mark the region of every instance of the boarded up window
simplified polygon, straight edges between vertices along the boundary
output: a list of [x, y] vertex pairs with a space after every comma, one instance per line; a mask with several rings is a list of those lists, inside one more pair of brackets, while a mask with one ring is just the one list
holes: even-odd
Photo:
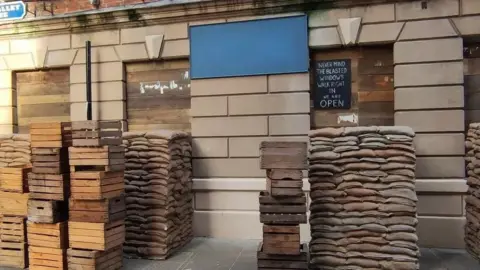
[[314, 79], [315, 61], [330, 60], [339, 60], [350, 59], [351, 63], [351, 109], [312, 109], [312, 129], [315, 129], [327, 126], [339, 127], [340, 126], [347, 126], [390, 125], [394, 125], [394, 114], [393, 51], [393, 47], [372, 47], [370, 48], [363, 48], [335, 50], [314, 52], [311, 58], [312, 60], [312, 84], [311, 88], [312, 100], [315, 93], [315, 81]]
[[64, 69], [57, 69], [38, 71], [15, 72], [15, 79], [17, 98], [17, 107], [18, 127], [19, 133], [28, 133], [30, 123], [70, 121], [70, 101], [69, 68]]
[[185, 59], [180, 61], [134, 63], [126, 65], [127, 75], [127, 104], [128, 126], [129, 130], [150, 130], [165, 129], [190, 131], [190, 87], [189, 64]]
[[464, 51], [464, 75], [465, 86], [465, 117], [466, 125], [470, 124], [468, 123], [480, 122], [480, 43], [473, 43], [465, 46]]

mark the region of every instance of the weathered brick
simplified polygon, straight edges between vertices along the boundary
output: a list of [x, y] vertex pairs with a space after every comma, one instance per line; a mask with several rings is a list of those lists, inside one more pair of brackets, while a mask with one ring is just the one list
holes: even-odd
[[310, 118], [308, 114], [303, 115], [283, 115], [269, 116], [269, 135], [303, 135], [307, 134], [310, 129]]
[[465, 179], [461, 178], [454, 178], [452, 179], [416, 179], [416, 189], [415, 187], [417, 193], [439, 193], [464, 194], [468, 191], [468, 187]]
[[131, 44], [121, 45], [115, 46], [115, 50], [117, 54], [122, 61], [141, 60], [149, 59], [146, 48], [144, 43], [140, 43], [142, 44]]
[[0, 88], [12, 88], [12, 71], [10, 70], [6, 70], [4, 71], [0, 71]]
[[464, 128], [464, 110], [437, 110], [435, 111], [404, 111], [395, 113], [395, 125], [408, 126], [412, 128], [417, 132], [440, 132], [459, 131], [463, 132]]
[[193, 97], [191, 100], [191, 116], [195, 117], [202, 116], [224, 116], [228, 115], [227, 106], [227, 96], [222, 96], [220, 97]]
[[338, 19], [344, 18], [348, 18], [350, 17], [350, 13], [349, 9], [331, 9], [327, 10], [320, 10], [314, 11], [309, 14], [308, 21], [308, 26], [312, 28], [316, 27], [337, 26], [338, 24]]
[[[92, 101], [111, 101], [126, 100], [126, 89], [124, 81], [112, 81], [110, 82], [102, 82], [92, 83]], [[87, 84], [82, 83], [78, 84], [70, 84], [70, 102], [86, 102], [86, 94], [85, 90]]]
[[460, 33], [462, 37], [471, 36], [475, 36], [480, 34], [480, 29], [478, 26], [480, 23], [480, 16], [469, 16], [467, 17], [463, 17], [453, 18], [452, 20]]
[[359, 37], [358, 44], [379, 44], [392, 43], [396, 41], [402, 28], [405, 23], [386, 23], [382, 24], [376, 24], [364, 25], [361, 30]]
[[14, 89], [0, 89], [0, 107], [3, 107], [16, 106], [16, 93]]
[[413, 20], [431, 18], [443, 17], [447, 17], [459, 15], [459, 0], [437, 0], [435, 1], [428, 1], [426, 9], [422, 8], [422, 1], [417, 1], [396, 3], [396, 20]]
[[465, 177], [465, 161], [463, 155], [458, 157], [418, 157], [416, 165], [416, 178], [461, 178]]
[[296, 74], [268, 75], [268, 90], [270, 93], [277, 92], [290, 92], [305, 91], [309, 91], [310, 87], [310, 73], [297, 73]]
[[165, 59], [182, 58], [188, 57], [190, 54], [189, 40], [187, 39], [182, 39], [180, 40], [175, 40], [165, 41], [163, 45], [163, 48], [161, 53], [161, 57]]
[[8, 66], [10, 70], [16, 70], [33, 69], [35, 68], [35, 64], [33, 60], [32, 55], [31, 53], [27, 53], [23, 54], [14, 54], [2, 56]]
[[141, 27], [133, 28], [129, 28], [121, 29], [120, 36], [121, 34], [121, 43], [123, 44], [134, 43], [140, 43], [145, 42], [145, 37], [151, 35], [163, 35], [165, 32], [165, 27], [162, 25], [157, 25], [153, 26]]
[[476, 0], [461, 0], [461, 10], [463, 15], [469, 15], [476, 14], [480, 14], [480, 1]]
[[[115, 81], [124, 81], [124, 71], [122, 62], [107, 62], [109, 63], [92, 64], [91, 66], [92, 82]], [[86, 83], [85, 65], [74, 65], [70, 67], [70, 83]]]
[[428, 133], [430, 134], [416, 134], [414, 140], [416, 155], [421, 156], [447, 156], [454, 155], [463, 156], [465, 153], [465, 148], [464, 144], [465, 138], [463, 133], [434, 134]]
[[314, 48], [330, 48], [343, 46], [338, 32], [337, 27], [330, 27], [328, 28], [319, 28], [311, 29], [309, 32], [309, 47]]
[[463, 84], [463, 62], [446, 62], [444, 63], [418, 64], [399, 65], [395, 66], [395, 71], [394, 73], [395, 79], [394, 83], [395, 87], [410, 86], [446, 85], [453, 84]]
[[70, 50], [66, 50], [50, 51], [47, 53], [45, 66], [48, 67], [68, 67], [72, 65], [74, 61], [75, 55], [77, 54], [77, 50], [76, 49], [72, 49]]
[[403, 88], [399, 88], [395, 89], [395, 110], [431, 109], [452, 108], [464, 108], [464, 86], [436, 86], [434, 87], [425, 87]]
[[350, 13], [350, 17], [362, 17], [362, 23], [368, 23], [389, 22], [395, 20], [395, 8], [394, 4], [384, 4], [380, 5], [372, 5], [356, 7], [352, 7]]
[[193, 153], [193, 157], [228, 157], [228, 138], [192, 138]]
[[265, 172], [259, 168], [260, 163], [258, 158], [235, 158], [225, 159], [219, 158], [211, 159], [207, 158], [205, 159], [193, 159], [193, 175], [196, 177], [260, 177], [265, 176]]
[[72, 34], [71, 41], [72, 39], [72, 48], [80, 48], [85, 47], [85, 42], [90, 40], [92, 46], [116, 45], [120, 43], [120, 34], [119, 30], [110, 30], [106, 31], [94, 32], [86, 33]]
[[188, 37], [188, 23], [178, 23], [176, 24], [169, 24], [164, 26], [165, 28], [165, 40], [183, 39], [187, 39]]
[[191, 95], [194, 96], [217, 95], [240, 94], [255, 93], [267, 93], [267, 76], [252, 76], [250, 77], [238, 77], [226, 78], [210, 79], [192, 80], [191, 85]]
[[192, 129], [192, 135], [195, 137], [210, 137], [233, 136], [243, 136], [266, 135], [268, 131], [267, 118], [266, 116], [250, 116], [248, 117], [219, 117], [197, 118], [193, 118], [191, 123]]
[[257, 211], [259, 210], [258, 193], [257, 191], [200, 191], [195, 193], [195, 210], [224, 210]]
[[0, 125], [13, 125], [17, 124], [17, 109], [16, 107], [8, 106], [3, 106], [5, 107], [0, 107]]
[[[461, 216], [463, 212], [463, 200], [461, 195], [422, 195], [418, 196], [418, 214], [420, 215], [441, 216], [445, 215], [450, 216], [456, 215]], [[441, 205], [443, 207], [438, 207]]]
[[423, 247], [448, 248], [464, 248], [465, 245], [464, 240], [464, 235], [465, 217], [431, 217], [422, 216], [418, 217], [419, 223], [417, 227], [417, 233], [419, 237], [419, 244]]
[[[105, 101], [103, 102], [92, 102], [92, 120], [123, 120], [127, 118], [126, 105], [125, 101]], [[83, 102], [81, 103], [71, 103], [70, 112], [71, 110], [71, 121], [82, 121], [87, 120], [86, 118], [85, 103]]]
[[454, 37], [459, 36], [448, 19], [435, 19], [433, 20], [411, 21], [406, 22], [404, 27], [398, 39], [399, 40], [409, 40], [424, 39], [433, 38]]
[[463, 60], [463, 40], [460, 38], [451, 38], [447, 39], [434, 39], [417, 41], [397, 42], [394, 45], [394, 61], [396, 64], [405, 63], [432, 62], [442, 61], [459, 60]]
[[303, 93], [268, 94], [266, 95], [251, 95], [229, 96], [228, 99], [228, 107], [229, 115], [248, 115], [271, 114], [306, 113], [310, 113], [310, 95], [307, 91]]
[[259, 146], [262, 141], [297, 141], [308, 142], [309, 141], [307, 136], [296, 136], [280, 137], [274, 136], [276, 137], [247, 137], [229, 138], [229, 157], [259, 157], [260, 155]]
[[10, 53], [22, 53], [33, 52], [39, 50], [45, 49], [52, 50], [56, 50], [69, 49], [71, 46], [70, 37], [69, 33], [65, 35], [56, 35], [38, 38], [27, 39], [13, 40], [10, 41]]
[[[114, 48], [114, 46], [104, 46], [100, 47], [92, 47], [91, 50], [91, 63], [109, 62], [113, 62], [120, 61], [120, 60]], [[76, 55], [74, 62], [74, 64], [85, 64], [86, 60], [85, 49], [79, 49]]]

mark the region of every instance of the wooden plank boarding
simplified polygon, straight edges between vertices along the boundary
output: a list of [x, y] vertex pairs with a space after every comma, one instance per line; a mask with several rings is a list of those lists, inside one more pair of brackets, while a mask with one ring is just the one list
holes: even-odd
[[68, 147], [72, 145], [72, 130], [70, 122], [54, 122], [50, 123], [34, 123], [30, 124], [31, 144], [31, 148], [55, 148]]
[[73, 146], [92, 146], [121, 145], [122, 141], [122, 125], [121, 121], [79, 121], [77, 122], [72, 122], [72, 128]]
[[67, 250], [68, 269], [77, 270], [75, 269], [88, 270], [114, 270], [121, 269], [123, 265], [123, 246], [121, 245], [105, 251], [92, 251], [88, 250], [78, 249], [71, 248]]
[[268, 254], [287, 255], [300, 255], [300, 229], [299, 225], [263, 225], [263, 251]]
[[298, 244], [300, 252], [300, 255], [276, 255], [268, 254], [264, 249], [264, 243], [260, 242], [257, 249], [257, 262], [258, 270], [280, 270], [284, 269], [287, 270], [308, 270], [308, 248], [306, 244]]
[[68, 211], [68, 207], [66, 202], [59, 201], [43, 200], [28, 200], [28, 219], [30, 222], [45, 223], [51, 224], [56, 223], [67, 220]]
[[28, 177], [29, 191], [30, 191], [29, 196], [32, 199], [63, 201], [69, 197], [69, 180], [70, 174], [42, 174], [30, 173]]
[[69, 221], [81, 222], [104, 223], [108, 223], [124, 219], [126, 214], [125, 198], [123, 195], [116, 198], [100, 200], [74, 200], [70, 199], [69, 206]]
[[27, 193], [18, 193], [6, 192], [0, 191], [0, 212], [4, 215], [23, 216], [27, 216], [27, 205], [29, 194]]
[[28, 267], [27, 243], [23, 242], [19, 243], [6, 242], [0, 241], [0, 266], [7, 267], [25, 268]]
[[303, 182], [301, 181], [287, 179], [289, 180], [274, 180], [267, 178], [267, 192], [271, 194], [273, 196], [292, 196], [290, 197], [302, 196], [303, 192], [302, 188], [303, 186]]
[[61, 222], [52, 224], [40, 223], [35, 223], [31, 221], [27, 221], [27, 237], [29, 246], [42, 247], [57, 249], [66, 249], [68, 241], [67, 236], [67, 222]]
[[260, 143], [260, 165], [261, 169], [291, 169], [302, 170], [307, 169], [307, 142], [283, 142], [269, 141], [265, 141]]
[[69, 237], [69, 247], [72, 248], [93, 250], [104, 251], [123, 244], [125, 240], [125, 229], [124, 220], [121, 220], [108, 223], [99, 223], [77, 222], [69, 221], [68, 223], [69, 231], [68, 229]]
[[0, 241], [5, 242], [10, 242], [21, 243], [26, 241], [26, 221], [25, 217], [9, 216], [0, 216]]
[[259, 196], [260, 208], [260, 222], [262, 223], [274, 225], [295, 225], [307, 222], [306, 210], [306, 198], [304, 194], [298, 197], [273, 197], [267, 192], [262, 191]]
[[62, 270], [67, 269], [66, 250], [64, 249], [34, 246], [30, 245], [28, 249], [29, 259], [30, 266], [29, 269], [34, 270]]
[[122, 146], [104, 146], [100, 147], [69, 147], [69, 161], [71, 166], [70, 168], [71, 172], [84, 171], [125, 171], [125, 148]]
[[70, 174], [71, 180], [70, 184], [71, 188], [71, 198], [78, 200], [99, 200], [117, 197], [123, 194], [125, 189], [124, 182], [124, 171], [114, 172], [106, 172], [73, 172]]
[[28, 188], [27, 179], [28, 174], [33, 169], [30, 167], [14, 167], [10, 168], [0, 168], [0, 190], [6, 192], [11, 192], [24, 193], [28, 192]]

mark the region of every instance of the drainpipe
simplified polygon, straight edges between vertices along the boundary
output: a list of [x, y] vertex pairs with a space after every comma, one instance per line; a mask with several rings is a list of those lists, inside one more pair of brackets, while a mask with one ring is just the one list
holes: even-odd
[[92, 114], [91, 93], [91, 46], [91, 42], [90, 41], [86, 41], [86, 48], [85, 46], [86, 52], [86, 99], [87, 105], [86, 103], [87, 116], [87, 120], [92, 120]]

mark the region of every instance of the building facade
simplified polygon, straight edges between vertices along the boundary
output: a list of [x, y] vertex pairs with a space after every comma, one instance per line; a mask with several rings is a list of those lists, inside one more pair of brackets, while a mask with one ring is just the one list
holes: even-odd
[[[258, 210], [258, 192], [265, 187], [265, 174], [259, 167], [259, 143], [264, 140], [306, 140], [309, 130], [327, 126], [383, 125], [404, 125], [412, 127], [417, 133], [415, 140], [417, 155], [417, 190], [419, 197], [419, 235], [422, 246], [463, 248], [464, 198], [467, 189], [465, 177], [464, 142], [466, 124], [480, 120], [477, 102], [480, 85], [480, 50], [477, 38], [480, 34], [480, 2], [476, 0], [445, 0], [411, 1], [375, 0], [318, 2], [304, 1], [156, 1], [134, 5], [127, 1], [102, 2], [105, 9], [81, 11], [69, 14], [73, 7], [46, 12], [28, 13], [26, 19], [0, 24], [0, 133], [26, 133], [31, 122], [85, 120], [86, 83], [85, 40], [92, 43], [93, 118], [100, 120], [122, 120], [129, 132], [166, 128], [192, 131], [194, 147], [195, 233], [199, 236], [235, 238], [261, 238]], [[305, 17], [304, 29], [305, 39], [270, 34], [250, 36], [273, 50], [279, 45], [291, 65], [267, 65], [276, 58], [264, 51], [264, 58], [255, 50], [238, 52], [228, 41], [237, 38], [223, 36], [217, 31], [215, 40], [194, 37], [196, 29], [209, 26], [220, 28], [235, 23], [240, 27], [265, 21], [292, 20]], [[238, 64], [225, 61], [225, 73], [230, 68], [236, 69], [225, 76], [202, 73], [202, 65], [217, 64], [217, 72], [222, 59], [201, 62], [202, 45], [216, 43], [238, 57], [252, 60], [254, 64], [240, 72]], [[336, 71], [321, 69], [333, 65], [348, 71], [333, 90], [321, 85], [319, 73]], [[303, 226], [304, 241], [309, 237], [308, 226]], [[265, 59], [267, 68], [262, 72], [262, 63], [254, 58]], [[308, 182], [305, 178], [304, 187], [308, 193]]]

